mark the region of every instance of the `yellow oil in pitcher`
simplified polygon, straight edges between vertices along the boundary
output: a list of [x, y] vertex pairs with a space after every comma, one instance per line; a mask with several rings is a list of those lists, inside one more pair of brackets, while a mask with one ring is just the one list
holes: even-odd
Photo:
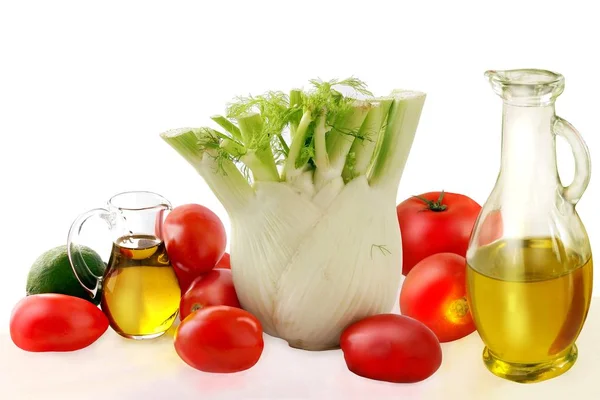
[[123, 336], [136, 339], [158, 337], [169, 329], [177, 316], [180, 298], [180, 290], [177, 278], [168, 258], [164, 243], [153, 235], [132, 235], [119, 238], [114, 244], [106, 273], [104, 279], [101, 306], [116, 331]]
[[[584, 324], [590, 303], [592, 291], [592, 258], [584, 259], [578, 254], [566, 248], [558, 239], [544, 238], [502, 240], [490, 245], [480, 247], [470, 261], [467, 271], [470, 307], [480, 335], [486, 346], [483, 359], [494, 374], [501, 376], [521, 377], [523, 382], [549, 379], [555, 370], [562, 372], [577, 359], [577, 349], [574, 343]], [[528, 375], [528, 370], [537, 372], [533, 375]], [[486, 271], [485, 275], [478, 271]]]

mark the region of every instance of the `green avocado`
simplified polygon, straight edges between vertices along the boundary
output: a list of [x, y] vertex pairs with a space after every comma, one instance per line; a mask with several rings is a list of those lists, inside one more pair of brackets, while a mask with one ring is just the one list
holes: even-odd
[[[67, 245], [62, 245], [49, 250], [39, 256], [30, 269], [27, 280], [26, 291], [26, 295], [31, 295], [47, 293], [55, 293], [68, 295], [78, 297], [91, 302], [97, 306], [100, 301], [100, 294], [99, 292], [93, 300], [89, 293], [82, 287], [74, 274], [69, 261], [67, 251]], [[84, 246], [80, 246], [81, 253], [89, 269], [97, 276], [102, 276], [106, 270], [106, 265], [99, 255], [93, 250]]]

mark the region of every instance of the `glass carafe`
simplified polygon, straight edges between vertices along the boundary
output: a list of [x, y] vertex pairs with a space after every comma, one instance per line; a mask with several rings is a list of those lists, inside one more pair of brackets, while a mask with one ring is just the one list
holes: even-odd
[[[108, 201], [105, 208], [97, 208], [80, 215], [73, 223], [68, 235], [67, 246], [69, 259], [74, 272], [81, 285], [87, 290], [92, 298], [100, 296], [102, 310], [107, 316], [113, 329], [122, 336], [133, 339], [151, 339], [163, 335], [171, 326], [178, 314], [180, 295], [180, 290], [177, 278], [169, 260], [161, 234], [162, 222], [172, 207], [165, 198], [155, 193], [140, 191], [122, 193], [114, 196]], [[97, 276], [87, 267], [80, 240], [80, 232], [84, 224], [93, 218], [99, 218], [105, 222], [112, 237], [112, 249], [104, 276]]]
[[[488, 369], [497, 376], [518, 382], [537, 382], [561, 375], [573, 365], [577, 358], [576, 340], [586, 320], [592, 293], [592, 254], [586, 230], [574, 207], [587, 187], [590, 176], [590, 160], [587, 147], [578, 132], [567, 121], [555, 115], [555, 100], [564, 91], [563, 75], [543, 70], [486, 71], [494, 92], [503, 98], [501, 166], [495, 186], [483, 207], [473, 232], [467, 254], [468, 300], [478, 332], [484, 343], [483, 360]], [[575, 160], [574, 180], [566, 187], [561, 184], [557, 168], [556, 135], [566, 139], [572, 149]]]

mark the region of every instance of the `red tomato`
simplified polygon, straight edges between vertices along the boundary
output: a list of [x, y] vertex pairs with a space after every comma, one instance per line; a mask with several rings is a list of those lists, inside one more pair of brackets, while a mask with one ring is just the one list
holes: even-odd
[[215, 267], [216, 268], [218, 268], [231, 269], [230, 264], [230, 254], [226, 252], [225, 252], [223, 256], [220, 260]]
[[424, 325], [418, 321], [408, 317], [394, 314], [381, 314], [366, 318], [348, 327], [341, 335], [340, 344], [348, 369], [358, 375], [372, 379], [400, 383], [409, 383], [421, 381], [433, 375], [441, 365], [442, 359], [442, 353], [440, 344], [434, 333]]
[[261, 324], [253, 315], [242, 309], [228, 306], [211, 306], [196, 311], [183, 320], [176, 330], [174, 345], [177, 353], [187, 364], [196, 369], [206, 372], [226, 373], [237, 372], [251, 368], [257, 363], [262, 353], [264, 345]]
[[469, 197], [460, 194], [439, 192], [431, 192], [407, 199], [397, 206], [397, 214], [401, 232], [403, 257], [403, 274], [407, 275], [412, 268], [420, 261], [426, 257], [437, 253], [448, 252], [454, 253], [465, 257], [472, 230], [482, 207]]
[[226, 234], [224, 226], [218, 216], [206, 207], [196, 204], [188, 204], [174, 208], [165, 219], [162, 229], [162, 233], [167, 252], [178, 278], [183, 294], [193, 279], [213, 269], [224, 253], [226, 244]]
[[187, 273], [181, 270], [174, 268], [177, 277], [181, 292], [181, 295], [185, 294], [185, 293], [189, 288], [192, 283], [199, 275], [198, 275], [194, 273]]
[[134, 255], [133, 250], [121, 247], [119, 249], [120, 254], [127, 258], [133, 258]]
[[185, 319], [188, 315], [197, 310], [208, 306], [225, 305], [233, 307], [242, 308], [237, 297], [233, 283], [232, 274], [229, 269], [216, 268], [202, 275], [194, 280], [181, 299], [180, 308], [180, 319]]
[[403, 282], [400, 296], [400, 309], [403, 314], [418, 320], [430, 328], [437, 336], [440, 342], [447, 342], [459, 339], [475, 331], [475, 326], [468, 306], [466, 288], [466, 259], [460, 256], [452, 253], [441, 253], [427, 257], [416, 265], [407, 276]]
[[14, 344], [23, 350], [33, 352], [48, 352], [52, 351], [61, 352], [77, 350], [87, 347], [97, 340], [107, 329], [109, 325], [108, 319], [99, 308], [88, 301], [76, 297], [60, 294], [39, 294], [26, 297], [18, 302], [12, 312], [10, 320], [10, 334]]
[[478, 245], [481, 246], [487, 245], [499, 239], [503, 236], [503, 222], [502, 215], [500, 210], [493, 210], [484, 217], [482, 222], [480, 225], [477, 240]]
[[163, 240], [163, 225], [165, 217], [164, 217], [168, 210], [160, 210], [157, 214], [155, 218], [155, 236], [160, 239]]

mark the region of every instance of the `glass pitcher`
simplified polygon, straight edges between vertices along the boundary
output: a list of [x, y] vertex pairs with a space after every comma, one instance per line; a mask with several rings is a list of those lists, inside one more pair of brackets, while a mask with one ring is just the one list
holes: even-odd
[[[587, 147], [578, 132], [565, 120], [555, 115], [555, 100], [564, 91], [563, 75], [543, 70], [486, 71], [493, 90], [503, 99], [501, 167], [495, 186], [483, 207], [473, 232], [467, 253], [468, 301], [478, 331], [485, 345], [483, 360], [488, 369], [496, 375], [517, 382], [537, 382], [561, 375], [575, 363], [577, 356], [576, 340], [585, 322], [592, 294], [592, 256], [588, 235], [575, 209], [590, 180], [590, 159]], [[566, 188], [561, 184], [557, 169], [555, 139], [557, 134], [565, 138], [571, 147], [575, 158], [575, 173], [573, 181]]]
[[[91, 297], [101, 296], [101, 308], [108, 318], [113, 329], [122, 336], [134, 339], [149, 339], [159, 337], [169, 329], [178, 314], [180, 295], [180, 290], [177, 278], [169, 260], [160, 233], [165, 214], [172, 209], [170, 203], [163, 197], [155, 193], [147, 192], [125, 192], [112, 197], [108, 202], [106, 208], [97, 208], [80, 215], [73, 223], [70, 229], [67, 242], [68, 256], [73, 270], [79, 282], [89, 293]], [[112, 250], [104, 276], [94, 275], [87, 266], [79, 248], [81, 244], [79, 237], [83, 225], [92, 218], [99, 218], [107, 224], [112, 237]]]

